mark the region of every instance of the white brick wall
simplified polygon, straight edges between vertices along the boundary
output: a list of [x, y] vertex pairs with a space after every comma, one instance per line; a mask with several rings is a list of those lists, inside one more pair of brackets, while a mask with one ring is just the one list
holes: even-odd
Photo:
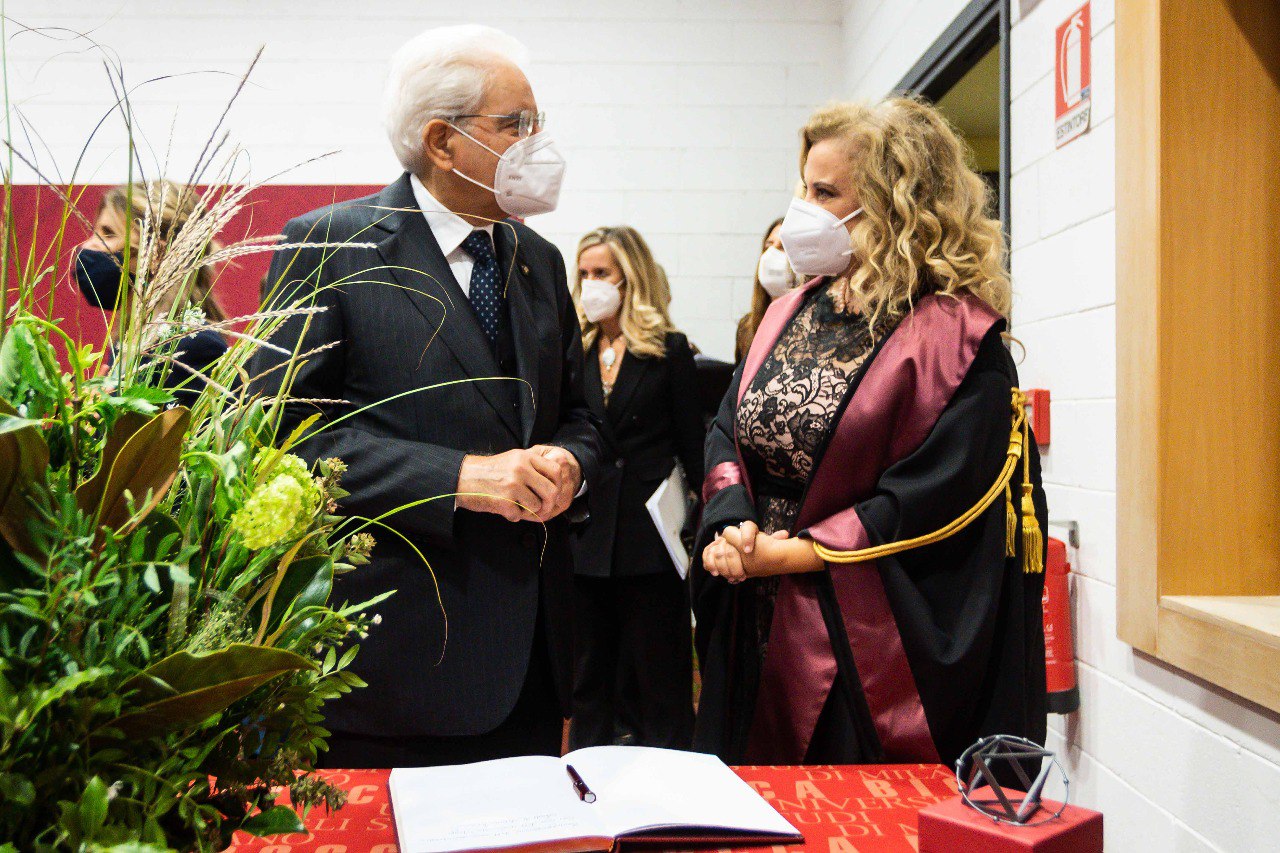
[[[532, 83], [569, 164], [560, 210], [530, 223], [560, 246], [570, 264], [580, 234], [601, 224], [633, 224], [649, 239], [672, 281], [674, 318], [706, 352], [729, 359], [737, 318], [746, 311], [761, 232], [785, 207], [796, 177], [796, 131], [813, 107], [840, 93], [842, 29], [840, 0], [647, 0], [641, 3], [604, 0], [472, 0], [462, 5], [426, 0], [314, 0], [303, 5], [285, 0], [226, 0], [213, 4], [151, 0], [9, 0], [5, 14], [24, 25], [89, 31], [122, 58], [130, 82], [179, 73], [196, 73], [141, 88], [133, 98], [140, 126], [160, 159], [176, 112], [171, 174], [187, 171], [235, 81], [259, 46], [266, 46], [262, 61], [228, 121], [233, 140], [250, 152], [254, 176], [264, 177], [335, 148], [338, 154], [297, 169], [278, 180], [299, 183], [384, 183], [400, 172], [379, 125], [377, 106], [386, 59], [400, 43], [424, 28], [466, 20], [498, 26], [525, 42], [533, 51]], [[38, 146], [43, 171], [54, 162], [66, 173], [111, 97], [98, 56], [63, 43], [21, 34], [10, 41], [11, 92], [53, 151]], [[119, 122], [110, 122], [87, 156], [79, 179], [107, 184], [125, 178]]]
[[[1052, 517], [1079, 521], [1083, 544], [1072, 560], [1076, 571], [1075, 602], [1082, 712], [1067, 718], [1052, 716], [1050, 746], [1063, 751], [1072, 781], [1072, 799], [1106, 812], [1107, 848], [1116, 851], [1257, 851], [1278, 849], [1280, 834], [1280, 718], [1134, 651], [1116, 638], [1115, 267], [1114, 0], [1093, 0], [1093, 128], [1088, 135], [1058, 151], [1053, 142], [1052, 54], [1054, 29], [1084, 0], [1042, 0], [1019, 21], [1016, 1], [1012, 40], [1012, 213], [1015, 334], [1028, 350], [1019, 368], [1024, 386], [1050, 388], [1053, 395], [1053, 443], [1043, 462]], [[852, 97], [876, 97], [888, 91], [965, 5], [964, 0], [854, 0], [845, 3], [845, 88]]]
[[1093, 130], [1059, 151], [1053, 147], [1052, 47], [1054, 30], [1083, 0], [1044, 0], [1014, 26], [1012, 38], [1012, 132], [1015, 334], [1028, 346], [1021, 369], [1024, 385], [1049, 387], [1053, 394], [1053, 443], [1044, 460], [1052, 516], [1079, 520], [1083, 545], [1076, 557], [1076, 617], [1082, 711], [1070, 718], [1051, 717], [1051, 747], [1065, 750], [1075, 798], [1106, 811], [1108, 850], [1253, 851], [1275, 849], [1280, 822], [1280, 719], [1138, 653], [1116, 639], [1115, 466], [1115, 56], [1114, 0], [1093, 0]]

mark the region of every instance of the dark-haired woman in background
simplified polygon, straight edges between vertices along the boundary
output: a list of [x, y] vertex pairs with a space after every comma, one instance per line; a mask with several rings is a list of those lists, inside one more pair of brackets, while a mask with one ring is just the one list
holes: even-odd
[[618, 226], [591, 231], [579, 243], [574, 295], [579, 307], [586, 358], [585, 382], [588, 402], [601, 423], [601, 434], [613, 460], [587, 494], [591, 520], [574, 540], [576, 596], [575, 619], [575, 681], [569, 743], [574, 748], [613, 743], [619, 727], [631, 730], [636, 745], [688, 748], [692, 733], [692, 646], [688, 585], [679, 575], [644, 504], [680, 461], [691, 489], [701, 484], [704, 429], [697, 404], [696, 371], [688, 339], [673, 327], [668, 312], [670, 296], [666, 279], [642, 237], [632, 227]]

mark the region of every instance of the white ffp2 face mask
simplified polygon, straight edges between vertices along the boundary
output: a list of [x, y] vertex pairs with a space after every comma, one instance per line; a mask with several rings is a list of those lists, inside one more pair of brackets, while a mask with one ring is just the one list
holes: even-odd
[[525, 217], [552, 211], [557, 206], [565, 168], [565, 161], [546, 132], [541, 131], [518, 141], [501, 154], [456, 126], [450, 125], [463, 136], [499, 158], [494, 180], [494, 187], [490, 187], [454, 168], [452, 171], [460, 177], [494, 193], [498, 205], [511, 216]]
[[758, 264], [757, 277], [762, 287], [772, 300], [778, 298], [796, 285], [797, 279], [786, 254], [781, 250], [771, 246], [762, 253]]
[[849, 232], [844, 224], [862, 212], [861, 206], [843, 218], [838, 218], [824, 208], [799, 198], [793, 198], [780, 230], [780, 235], [786, 255], [796, 272], [806, 276], [834, 276], [843, 273], [850, 265], [849, 258], [853, 253], [849, 243]]
[[621, 305], [621, 297], [620, 286], [604, 280], [584, 279], [581, 283], [581, 291], [580, 300], [584, 315], [589, 322], [596, 323], [616, 315]]

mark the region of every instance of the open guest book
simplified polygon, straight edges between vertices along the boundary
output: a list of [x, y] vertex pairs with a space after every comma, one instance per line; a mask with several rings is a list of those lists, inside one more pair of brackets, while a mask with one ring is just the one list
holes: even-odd
[[587, 851], [612, 849], [615, 841], [643, 844], [676, 843], [769, 844], [803, 842], [802, 834], [715, 756], [655, 748], [607, 746], [577, 750], [561, 758], [531, 756], [444, 767], [395, 769], [390, 773], [389, 787], [400, 853], [444, 853], [448, 851]]

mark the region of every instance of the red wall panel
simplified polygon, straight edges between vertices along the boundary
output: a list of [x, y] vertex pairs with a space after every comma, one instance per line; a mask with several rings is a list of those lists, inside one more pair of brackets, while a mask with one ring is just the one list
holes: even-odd
[[[65, 332], [76, 341], [100, 345], [106, 335], [105, 313], [88, 305], [80, 295], [71, 271], [70, 259], [75, 247], [89, 237], [89, 228], [75, 216], [66, 223], [63, 241], [55, 255], [53, 245], [64, 209], [60, 194], [48, 186], [18, 185], [13, 187], [14, 244], [24, 259], [34, 247], [36, 258], [47, 257], [41, 268], [57, 263], [56, 275], [41, 282], [39, 293], [40, 314], [56, 318]], [[297, 185], [276, 184], [257, 187], [249, 195], [244, 206], [220, 237], [225, 245], [248, 237], [278, 234], [288, 220], [313, 209], [339, 201], [361, 197], [379, 191], [379, 185]], [[257, 309], [260, 281], [267, 271], [271, 258], [270, 251], [239, 258], [219, 269], [214, 293], [229, 316], [247, 315]], [[109, 185], [75, 187], [77, 208], [89, 222], [95, 218], [99, 203]], [[8, 282], [11, 288], [15, 279], [11, 274]]]

